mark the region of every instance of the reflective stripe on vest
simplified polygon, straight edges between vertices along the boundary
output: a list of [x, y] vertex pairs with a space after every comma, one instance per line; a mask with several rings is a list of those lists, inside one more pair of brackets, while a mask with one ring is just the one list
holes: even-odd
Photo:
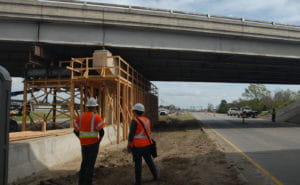
[[[137, 124], [137, 127], [133, 137], [132, 146], [137, 148], [147, 146], [152, 144], [152, 142], [150, 138], [151, 131], [150, 128], [151, 125], [150, 120], [145, 117], [137, 117], [139, 118], [134, 118], [134, 120]], [[149, 135], [149, 139], [148, 137]]]
[[146, 136], [143, 136], [143, 134], [144, 134], [146, 130], [150, 129], [150, 127], [149, 120], [146, 120], [146, 121], [142, 119], [138, 119], [136, 120], [141, 121], [143, 122], [139, 124], [144, 124], [145, 128], [145, 130], [144, 128], [141, 132], [134, 136], [134, 138], [148, 138], [147, 134]]
[[79, 130], [81, 128], [79, 126], [75, 121], [74, 126], [75, 128]]
[[103, 120], [102, 122], [98, 123], [96, 127], [97, 131], [103, 124], [105, 124]]
[[80, 131], [79, 136], [81, 138], [91, 138], [98, 137], [98, 132], [92, 132]]
[[[79, 131], [79, 138], [98, 138], [98, 132], [94, 132], [94, 122], [96, 115], [97, 114], [93, 114], [92, 121], [91, 119], [90, 131]], [[80, 128], [82, 124], [82, 115], [80, 115]]]

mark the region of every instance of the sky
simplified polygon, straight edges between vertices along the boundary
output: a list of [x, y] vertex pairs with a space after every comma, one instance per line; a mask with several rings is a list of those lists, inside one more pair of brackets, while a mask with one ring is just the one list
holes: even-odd
[[[177, 10], [215, 15], [225, 16], [268, 21], [282, 23], [300, 25], [300, 0], [175, 0], [96, 0], [90, 0], [88, 1], [107, 3], [142, 6], [146, 7]], [[195, 106], [206, 107], [209, 102], [216, 106], [223, 98], [228, 102], [239, 99], [244, 91], [244, 90], [249, 84], [210, 83], [200, 83], [158, 82], [153, 82], [159, 89], [159, 103], [164, 105], [173, 104], [179, 107]], [[272, 91], [290, 89], [296, 91], [300, 90], [300, 85], [269, 85], [265, 84], [268, 89]], [[13, 78], [13, 90], [21, 90], [23, 87], [21, 83], [22, 79], [18, 78]]]

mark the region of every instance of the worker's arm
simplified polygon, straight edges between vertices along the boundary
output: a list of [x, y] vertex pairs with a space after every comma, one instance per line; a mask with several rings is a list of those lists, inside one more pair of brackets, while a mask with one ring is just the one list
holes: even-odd
[[130, 125], [130, 130], [128, 140], [127, 150], [130, 151], [131, 147], [132, 149], [132, 144], [134, 137], [135, 131], [136, 133], [137, 126], [137, 122], [134, 120], [133, 119]]
[[100, 139], [99, 138], [99, 143], [101, 142], [105, 133], [104, 130], [104, 128], [106, 125], [104, 121], [100, 115], [97, 115], [95, 118], [95, 127], [98, 131]]
[[79, 126], [80, 118], [78, 115], [77, 117], [74, 124], [74, 131], [73, 131], [75, 135], [79, 138]]
[[79, 132], [74, 129], [74, 131], [73, 131], [75, 135], [79, 138]]
[[104, 129], [102, 128], [103, 129], [99, 130], [99, 134], [100, 138], [99, 143], [101, 142], [103, 137], [105, 133]]

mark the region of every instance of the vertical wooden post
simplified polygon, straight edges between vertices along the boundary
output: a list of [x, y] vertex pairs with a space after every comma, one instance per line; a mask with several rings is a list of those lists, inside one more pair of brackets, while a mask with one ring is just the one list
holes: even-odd
[[108, 88], [109, 87], [105, 86], [104, 91], [104, 99], [103, 97], [104, 103], [104, 115], [103, 115], [106, 121], [106, 123], [110, 123], [111, 122], [110, 117], [111, 115], [109, 114], [110, 104], [108, 97], [109, 95]]
[[130, 104], [129, 90], [129, 86], [127, 85], [126, 86], [125, 100], [126, 100], [124, 108], [126, 112], [125, 123], [126, 123], [124, 127], [125, 127], [125, 131], [126, 135], [125, 139], [129, 138], [128, 137], [129, 126], [130, 118], [130, 109], [131, 111]]
[[26, 131], [26, 127], [27, 113], [27, 89], [28, 87], [27, 80], [24, 80], [24, 87], [23, 102], [22, 117], [22, 131]]
[[122, 87], [122, 89], [121, 93], [122, 91], [121, 97], [122, 95], [121, 101], [123, 102], [120, 102], [120, 105], [122, 109], [122, 117], [123, 131], [122, 129], [123, 133], [123, 140], [127, 139], [126, 138], [126, 122], [127, 124], [126, 116], [127, 118], [126, 114], [127, 116], [126, 109], [126, 95], [125, 97], [126, 91], [126, 85], [122, 84], [121, 89]]
[[95, 91], [94, 87], [90, 87], [89, 90], [90, 88], [90, 97], [94, 97], [95, 99], [94, 95], [94, 91]]
[[102, 103], [101, 105], [102, 95], [101, 96], [102, 92], [101, 86], [99, 86], [98, 89], [98, 100], [97, 98], [98, 102], [98, 106], [99, 104], [98, 109], [98, 115], [99, 113], [102, 117], [101, 113], [102, 111], [102, 105], [101, 107]]
[[44, 135], [46, 132], [47, 121], [45, 120], [47, 120], [44, 114], [43, 118], [42, 127], [42, 131]]
[[115, 102], [116, 108], [116, 113], [117, 115], [116, 114], [117, 126], [117, 144], [121, 143], [120, 142], [120, 106], [119, 108], [120, 102], [120, 81], [118, 78], [117, 87], [117, 91], [116, 104]]
[[84, 98], [83, 100], [84, 96], [83, 86], [81, 83], [80, 88], [80, 113], [81, 115], [84, 111]]
[[54, 92], [53, 103], [53, 116], [52, 125], [53, 123], [52, 127], [55, 128], [56, 121], [56, 117], [57, 103], [57, 89], [56, 88], [52, 89], [54, 90], [53, 94]]
[[75, 85], [73, 81], [74, 80], [71, 80], [70, 89], [70, 100], [69, 104], [70, 116], [70, 128], [73, 128], [74, 122], [74, 106], [75, 102], [74, 104], [75, 92]]
[[121, 91], [120, 76], [121, 75], [120, 71], [121, 65], [120, 60], [118, 57], [117, 68], [118, 79], [117, 82], [117, 91], [116, 106], [116, 110], [117, 116], [116, 114], [117, 122], [117, 144], [121, 143], [120, 142], [120, 108], [119, 106], [121, 105], [121, 101], [120, 92]]

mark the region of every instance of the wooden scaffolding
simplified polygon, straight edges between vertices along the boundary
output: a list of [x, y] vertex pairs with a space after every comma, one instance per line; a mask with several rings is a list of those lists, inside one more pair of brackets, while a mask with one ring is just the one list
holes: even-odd
[[[85, 111], [85, 103], [88, 97], [93, 97], [97, 98], [99, 106], [98, 111], [107, 124], [115, 127], [117, 135], [117, 144], [122, 140], [127, 139], [129, 126], [132, 116], [132, 106], [136, 103], [143, 103], [146, 108], [145, 115], [150, 119], [152, 123], [156, 123], [158, 116], [158, 100], [157, 96], [158, 92], [156, 87], [128, 64], [126, 61], [119, 56], [109, 56], [106, 50], [100, 50], [100, 56], [81, 58], [73, 58], [67, 62], [62, 62], [59, 64], [60, 68], [69, 69], [68, 77], [60, 77], [59, 75], [55, 78], [27, 78], [24, 82], [24, 97], [23, 112], [22, 131], [29, 130], [40, 127], [43, 132], [50, 128], [65, 128], [73, 126], [75, 118], [80, 114]], [[26, 95], [30, 93], [30, 98]], [[39, 111], [44, 109], [48, 111]]]

